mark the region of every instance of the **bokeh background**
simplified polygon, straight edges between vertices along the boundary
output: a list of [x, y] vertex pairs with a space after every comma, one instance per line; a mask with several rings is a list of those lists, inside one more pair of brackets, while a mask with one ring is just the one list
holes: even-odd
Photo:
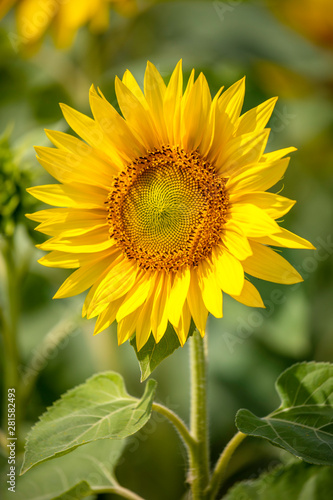
[[[33, 145], [49, 145], [43, 128], [69, 131], [57, 103], [64, 102], [89, 115], [88, 91], [91, 84], [98, 86], [115, 107], [114, 77], [129, 69], [141, 84], [147, 59], [152, 61], [167, 81], [177, 61], [182, 57], [186, 78], [193, 67], [205, 73], [213, 95], [223, 85], [227, 87], [246, 74], [248, 84], [243, 112], [273, 96], [280, 96], [269, 125], [272, 129], [268, 149], [297, 146], [285, 177], [273, 190], [298, 201], [282, 225], [308, 239], [316, 246], [317, 251], [291, 250], [283, 253], [305, 277], [302, 285], [286, 286], [262, 282], [256, 283], [267, 306], [266, 310], [249, 309], [226, 296], [223, 319], [208, 318], [209, 358], [209, 394], [212, 461], [216, 460], [222, 448], [235, 432], [234, 418], [238, 408], [247, 408], [262, 417], [280, 404], [274, 388], [276, 377], [293, 363], [304, 360], [333, 361], [333, 144], [333, 8], [330, 0], [230, 1], [140, 2], [125, 12], [110, 5], [108, 28], [99, 33], [85, 25], [78, 31], [67, 49], [57, 47], [49, 33], [33, 47], [27, 47], [18, 35], [14, 9], [10, 10], [0, 23], [0, 243], [3, 251], [9, 238], [14, 241], [15, 251], [10, 280], [15, 295], [19, 358], [18, 369], [24, 388], [26, 401], [22, 429], [22, 437], [42, 412], [66, 391], [98, 371], [115, 370], [123, 374], [129, 393], [139, 396], [143, 393], [138, 364], [129, 343], [118, 347], [114, 325], [98, 336], [92, 337], [94, 322], [80, 319], [83, 296], [53, 302], [52, 297], [69, 272], [40, 266], [36, 261], [43, 254], [33, 246], [44, 239], [23, 215], [42, 207], [24, 192], [29, 185], [53, 182], [34, 158]], [[169, 423], [153, 420], [130, 441], [117, 471], [120, 482], [149, 500], [180, 499], [185, 493], [185, 453]], [[188, 349], [185, 345], [159, 366], [153, 376], [158, 382], [157, 400], [169, 405], [187, 421], [189, 412]], [[290, 458], [280, 450], [255, 439], [247, 439], [237, 452], [228, 471], [228, 480], [223, 492], [238, 479], [255, 476]], [[0, 328], [9, 311], [8, 287], [4, 257], [0, 261], [1, 295]], [[1, 340], [1, 371], [9, 351]], [[5, 451], [1, 449], [0, 465], [6, 464]], [[7, 390], [1, 375], [1, 392]]]

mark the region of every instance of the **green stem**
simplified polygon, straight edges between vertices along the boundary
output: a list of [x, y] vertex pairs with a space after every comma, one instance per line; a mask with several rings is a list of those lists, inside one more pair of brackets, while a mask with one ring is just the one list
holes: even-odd
[[132, 491], [119, 485], [116, 485], [118, 486], [107, 488], [95, 488], [93, 489], [93, 493], [110, 493], [115, 494], [123, 498], [125, 498], [129, 500], [144, 500], [144, 498], [138, 495]]
[[193, 500], [202, 500], [206, 499], [205, 490], [209, 481], [209, 449], [207, 408], [206, 379], [207, 364], [206, 359], [207, 351], [206, 336], [203, 340], [196, 330], [190, 340], [191, 372], [191, 431], [192, 437], [197, 441], [196, 452], [190, 455], [190, 474], [189, 481], [191, 485], [192, 496]]
[[152, 407], [153, 411], [155, 411], [161, 414], [167, 418], [175, 427], [179, 433], [185, 445], [189, 451], [189, 453], [195, 453], [196, 447], [196, 443], [182, 419], [178, 415], [168, 408], [162, 405], [157, 403], [153, 403]]
[[[14, 254], [14, 244], [12, 238], [8, 238], [3, 245], [3, 254], [6, 267], [6, 271], [8, 300], [8, 316], [4, 323], [2, 331], [3, 337], [4, 357], [3, 355], [4, 369], [4, 428], [6, 428], [7, 414], [7, 392], [8, 388], [15, 388], [17, 399], [19, 390], [18, 383], [18, 367], [19, 359], [17, 345], [17, 324], [19, 309], [19, 304], [18, 297], [20, 292], [16, 269]], [[19, 406], [17, 403], [17, 409], [19, 412]]]
[[222, 482], [223, 477], [228, 466], [230, 460], [235, 450], [245, 438], [246, 434], [241, 433], [243, 432], [238, 432], [229, 442], [226, 446], [219, 458], [217, 462], [214, 470], [212, 475], [210, 483], [206, 491], [209, 500], [213, 500], [215, 499]]

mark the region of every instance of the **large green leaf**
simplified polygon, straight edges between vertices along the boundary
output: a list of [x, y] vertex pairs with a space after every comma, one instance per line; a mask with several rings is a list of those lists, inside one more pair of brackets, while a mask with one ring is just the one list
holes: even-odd
[[86, 443], [108, 438], [115, 439], [121, 439], [135, 433], [144, 426], [150, 417], [156, 382], [151, 380], [147, 383], [144, 394], [141, 399], [134, 398], [127, 393], [122, 377], [118, 374], [113, 372], [106, 372], [93, 376], [84, 383], [69, 391], [58, 400], [41, 418], [28, 435], [24, 460], [21, 473], [25, 472], [36, 464], [48, 459], [63, 455]]
[[72, 453], [61, 456], [51, 461], [46, 461], [35, 467], [17, 480], [15, 500], [48, 500], [62, 498], [69, 500], [75, 500], [106, 489], [109, 491], [118, 487], [113, 471], [123, 450], [126, 440], [117, 440], [105, 439], [76, 448]]
[[272, 471], [263, 475], [256, 479], [249, 481], [240, 482], [230, 489], [223, 500], [279, 500], [283, 499], [302, 500], [329, 500], [332, 498], [333, 484], [333, 479], [332, 468], [325, 466], [314, 466], [300, 462], [285, 466], [277, 467]]
[[[174, 329], [169, 322], [166, 332], [160, 341], [157, 344], [152, 334], [147, 342], [139, 352], [137, 349], [135, 335], [131, 338], [130, 342], [133, 347], [139, 363], [141, 372], [141, 381], [144, 381], [166, 357], [170, 356], [175, 350], [181, 346]], [[195, 325], [193, 321], [191, 321], [188, 337], [192, 336], [195, 330]]]
[[310, 463], [326, 465], [333, 465], [333, 365], [328, 363], [318, 363], [313, 362], [297, 364], [286, 370], [277, 380], [276, 387], [281, 399], [281, 406], [267, 417], [259, 418], [249, 411], [243, 409], [238, 412], [236, 418], [236, 424], [239, 430], [246, 434], [264, 438], [281, 447], [298, 457]]

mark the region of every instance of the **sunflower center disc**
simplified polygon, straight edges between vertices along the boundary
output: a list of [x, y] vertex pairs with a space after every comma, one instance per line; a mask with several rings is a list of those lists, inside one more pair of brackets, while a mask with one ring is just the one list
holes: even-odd
[[213, 166], [202, 158], [198, 152], [187, 153], [178, 147], [162, 147], [161, 149], [149, 152], [132, 163], [115, 179], [108, 198], [110, 234], [120, 245], [128, 258], [136, 260], [141, 268], [148, 270], [177, 270], [186, 264], [194, 267], [204, 258], [210, 254], [212, 247], [220, 241], [222, 228], [225, 223], [228, 199], [225, 188], [225, 180], [217, 175]]

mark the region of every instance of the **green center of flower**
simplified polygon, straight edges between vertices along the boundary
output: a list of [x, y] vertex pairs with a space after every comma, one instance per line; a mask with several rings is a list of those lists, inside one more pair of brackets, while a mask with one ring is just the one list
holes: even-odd
[[177, 270], [184, 265], [196, 266], [198, 262], [209, 255], [213, 246], [220, 241], [222, 228], [226, 220], [227, 198], [224, 179], [217, 176], [212, 165], [204, 160], [197, 152], [187, 153], [179, 148], [164, 147], [159, 150], [148, 152], [146, 156], [138, 159], [121, 172], [115, 180], [109, 195], [108, 201], [110, 232], [130, 259], [136, 259], [140, 267], [149, 270]]

